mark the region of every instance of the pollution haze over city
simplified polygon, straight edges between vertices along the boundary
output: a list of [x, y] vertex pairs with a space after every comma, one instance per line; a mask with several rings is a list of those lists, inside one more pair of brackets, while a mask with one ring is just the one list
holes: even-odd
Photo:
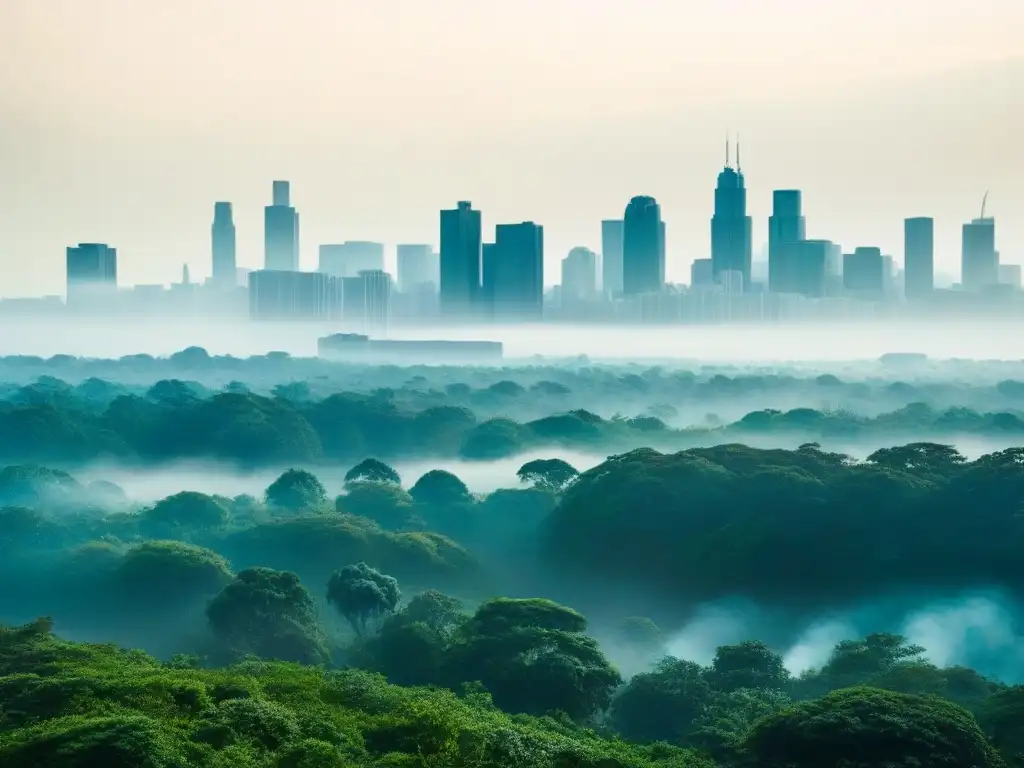
[[0, 765], [16, 768], [398, 768], [1024, 768], [1024, 291], [1023, 105], [1024, 4], [1007, 0], [864, 0], [860, 3], [526, 0], [522, 2], [294, 0], [287, 5], [219, 0], [7, 0], [0, 10]]

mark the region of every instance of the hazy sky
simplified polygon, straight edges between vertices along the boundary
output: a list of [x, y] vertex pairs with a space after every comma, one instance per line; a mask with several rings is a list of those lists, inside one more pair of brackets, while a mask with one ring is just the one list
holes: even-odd
[[1024, 260], [1024, 0], [424, 0], [164, 0], [0, 0], [0, 294], [62, 293], [64, 247], [79, 241], [105, 241], [119, 248], [121, 282], [170, 282], [186, 260], [197, 277], [209, 274], [209, 229], [215, 200], [231, 200], [235, 208], [241, 266], [262, 264], [262, 206], [269, 202], [271, 179], [289, 178], [301, 217], [302, 267], [315, 268], [317, 244], [352, 239], [437, 243], [438, 209], [467, 198], [483, 210], [486, 233], [498, 222], [533, 220], [545, 225], [548, 283], [557, 279], [558, 262], [574, 244], [599, 248], [599, 219], [619, 216], [631, 195], [655, 195], [667, 222], [669, 279], [687, 281], [691, 259], [708, 255], [713, 186], [724, 157], [724, 133], [740, 131], [757, 254], [766, 235], [772, 188], [803, 188], [809, 235], [854, 245], [879, 245], [902, 262], [902, 217], [935, 215], [939, 269], [959, 273], [959, 225], [977, 214], [986, 188], [1004, 262]]

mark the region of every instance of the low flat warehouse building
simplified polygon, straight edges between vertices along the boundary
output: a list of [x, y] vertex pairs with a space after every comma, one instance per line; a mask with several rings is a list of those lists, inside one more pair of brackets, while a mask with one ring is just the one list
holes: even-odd
[[318, 339], [318, 353], [321, 358], [343, 362], [408, 365], [460, 365], [491, 364], [501, 362], [503, 355], [502, 342], [486, 341], [436, 340], [410, 340], [374, 339], [358, 334], [336, 334]]

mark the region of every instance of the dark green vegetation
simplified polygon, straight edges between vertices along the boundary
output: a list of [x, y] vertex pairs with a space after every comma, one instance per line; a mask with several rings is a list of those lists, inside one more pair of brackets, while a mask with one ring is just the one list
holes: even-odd
[[[723, 646], [708, 667], [666, 655], [666, 638], [686, 622], [686, 612], [704, 600], [741, 594], [768, 603], [834, 606], [904, 588], [1022, 587], [1024, 450], [1001, 451], [970, 462], [945, 445], [915, 444], [879, 450], [862, 463], [808, 444], [793, 452], [729, 445], [665, 455], [646, 449], [621, 455], [581, 474], [559, 459], [526, 462], [517, 474], [522, 486], [476, 497], [449, 471], [431, 470], [406, 487], [391, 465], [367, 459], [349, 471], [339, 497], [305, 469], [287, 470], [259, 498], [218, 498], [186, 491], [141, 508], [108, 483], [83, 485], [61, 471], [12, 465], [0, 475], [0, 617], [11, 627], [0, 632], [0, 766], [59, 766], [460, 766], [816, 768], [820, 766], [1024, 766], [1024, 687], [1007, 686], [964, 667], [935, 667], [899, 635], [879, 634], [838, 644], [822, 667], [792, 677], [776, 649], [755, 641]], [[607, 595], [628, 589], [668, 608], [651, 618], [617, 614]], [[627, 681], [606, 654], [612, 653], [643, 670]], [[85, 644], [81, 641], [113, 641], [155, 654]]]
[[[926, 439], [985, 438], [1008, 445], [1024, 436], [1024, 383], [1008, 379], [976, 396], [978, 411], [944, 404], [952, 397], [941, 385], [844, 383], [829, 374], [810, 379], [765, 375], [730, 378], [659, 369], [535, 369], [463, 371], [474, 382], [447, 381], [457, 369], [438, 369], [430, 380], [413, 369], [378, 368], [344, 379], [351, 389], [330, 389], [322, 382], [296, 382], [255, 391], [233, 379], [214, 388], [191, 379], [165, 379], [147, 387], [92, 377], [74, 385], [48, 374], [23, 385], [0, 385], [0, 462], [75, 466], [96, 460], [149, 464], [184, 459], [215, 459], [245, 466], [354, 462], [370, 454], [387, 459], [434, 457], [493, 460], [543, 448], [615, 453], [642, 445], [668, 450], [737, 441], [795, 445], [818, 440], [844, 445]], [[43, 361], [14, 365], [9, 357], [0, 363], [0, 371], [43, 368], [82, 375], [93, 367], [133, 378], [136, 365], [145, 370], [166, 368], [168, 361]], [[208, 366], [230, 373], [274, 365], [261, 359], [218, 363], [199, 356], [191, 368], [179, 360], [176, 369], [202, 377]], [[789, 407], [799, 397], [820, 407]], [[574, 388], [542, 376], [568, 379]], [[760, 403], [757, 410], [742, 409], [743, 403]], [[777, 403], [779, 408], [763, 409], [763, 402]], [[316, 366], [315, 361], [297, 361], [295, 365]]]
[[[907, 638], [882, 631], [836, 644], [815, 668], [793, 676], [781, 658], [824, 613], [899, 596], [997, 590], [1013, 603], [1024, 593], [1024, 449], [1002, 450], [972, 461], [936, 441], [884, 448], [857, 462], [818, 443], [974, 434], [1011, 443], [1022, 430], [1023, 387], [1008, 375], [987, 385], [886, 382], [634, 367], [463, 369], [350, 368], [275, 355], [238, 361], [188, 349], [166, 361], [140, 356], [114, 361], [0, 359], [0, 416], [0, 507], [0, 765], [24, 768], [103, 765], [118, 768], [308, 768], [405, 766], [547, 768], [1024, 768], [1024, 687], [1007, 685], [964, 666], [933, 666]], [[108, 482], [83, 483], [61, 469], [94, 459], [137, 464], [210, 456], [244, 465], [290, 466], [257, 497], [216, 497], [187, 489], [142, 505]], [[393, 457], [503, 458], [542, 445], [619, 453], [582, 474], [556, 455], [525, 462], [505, 488], [480, 496], [442, 468], [403, 479], [388, 462]], [[723, 645], [707, 664], [669, 655], [702, 608], [740, 598], [782, 617], [754, 640]], [[742, 419], [703, 418], [746, 398], [757, 402]], [[740, 442], [799, 445], [797, 450], [758, 450]]]

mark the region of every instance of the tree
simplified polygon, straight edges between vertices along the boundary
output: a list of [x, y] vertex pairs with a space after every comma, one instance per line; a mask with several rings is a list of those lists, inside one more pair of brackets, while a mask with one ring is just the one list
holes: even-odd
[[388, 617], [383, 623], [378, 633], [367, 638], [354, 649], [359, 665], [385, 674], [390, 681], [402, 685], [443, 684], [445, 657], [454, 633], [466, 618], [459, 601], [442, 593], [431, 590], [414, 597], [402, 610]]
[[473, 500], [466, 485], [454, 474], [445, 470], [436, 469], [429, 471], [419, 478], [410, 490], [410, 494], [417, 503], [438, 506], [446, 506], [466, 503]]
[[373, 458], [367, 458], [350, 469], [346, 474], [344, 480], [346, 484], [362, 482], [387, 483], [397, 485], [401, 485], [401, 478], [397, 471], [388, 464]]
[[390, 482], [368, 481], [360, 481], [353, 483], [349, 483], [345, 494], [337, 497], [335, 504], [336, 511], [342, 514], [353, 514], [373, 520], [385, 529], [399, 530], [414, 516], [414, 506], [412, 496], [399, 486]]
[[690, 732], [694, 720], [702, 714], [712, 695], [712, 691], [704, 675], [704, 670], [696, 663], [666, 656], [652, 671], [635, 675], [612, 701], [610, 716], [615, 728], [629, 739], [646, 742], [665, 741], [676, 743], [683, 743]]
[[517, 477], [524, 483], [531, 483], [536, 487], [554, 492], [560, 492], [579, 476], [579, 472], [573, 466], [561, 459], [555, 458], [551, 459], [537, 459], [523, 464], [517, 472]]
[[113, 573], [113, 584], [117, 598], [127, 603], [124, 607], [137, 612], [141, 607], [154, 612], [165, 612], [171, 605], [206, 599], [215, 594], [231, 581], [232, 573], [225, 559], [211, 550], [176, 541], [149, 541], [130, 548], [118, 563]]
[[581, 720], [607, 708], [613, 692], [621, 682], [621, 676], [608, 662], [593, 639], [585, 635], [586, 619], [575, 611], [547, 600], [498, 598], [483, 603], [472, 618], [459, 628], [446, 658], [447, 674], [452, 683], [479, 681], [490, 691], [497, 706], [510, 711], [539, 715], [560, 710], [573, 718]]
[[313, 664], [326, 662], [329, 658], [324, 635], [312, 598], [295, 574], [266, 568], [252, 568], [241, 571], [209, 604], [206, 613], [212, 631], [229, 649], [237, 653], [249, 653], [266, 658]]
[[707, 680], [715, 690], [726, 693], [742, 689], [756, 689], [785, 690], [789, 681], [789, 674], [780, 655], [772, 651], [759, 641], [747, 641], [734, 645], [726, 645], [718, 648], [713, 663], [707, 674]]
[[170, 533], [179, 533], [186, 534], [222, 527], [229, 519], [229, 510], [215, 498], [202, 493], [191, 491], [184, 491], [163, 499], [140, 514], [140, 528], [151, 535], [166, 535]]
[[317, 477], [308, 471], [297, 469], [289, 469], [276, 479], [266, 490], [265, 496], [268, 504], [284, 509], [295, 511], [320, 507], [326, 502], [326, 490]]
[[952, 446], [926, 442], [918, 442], [902, 446], [878, 449], [867, 457], [868, 462], [896, 470], [915, 472], [929, 472], [948, 473], [951, 469], [963, 465], [967, 459]]
[[363, 636], [372, 623], [393, 612], [400, 599], [400, 592], [397, 580], [380, 572], [363, 562], [346, 566], [331, 576], [327, 586], [327, 599], [350, 623], [357, 636]]
[[970, 766], [974, 768], [1002, 768], [1003, 762], [988, 742], [970, 713], [958, 706], [935, 697], [920, 697], [864, 687], [836, 691], [814, 701], [804, 702], [758, 721], [748, 733], [742, 747], [754, 765], [793, 768], [818, 768], [822, 766], [916, 768], [920, 766]]

